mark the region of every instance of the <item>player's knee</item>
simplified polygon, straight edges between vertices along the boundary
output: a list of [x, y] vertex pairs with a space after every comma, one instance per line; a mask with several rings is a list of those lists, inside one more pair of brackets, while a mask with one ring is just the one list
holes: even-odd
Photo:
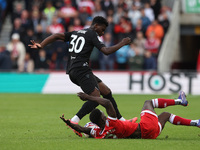
[[105, 96], [111, 93], [111, 89], [106, 86], [102, 86], [101, 85], [100, 90], [101, 95]]
[[144, 103], [144, 105], [152, 105], [152, 101], [150, 100], [146, 100]]

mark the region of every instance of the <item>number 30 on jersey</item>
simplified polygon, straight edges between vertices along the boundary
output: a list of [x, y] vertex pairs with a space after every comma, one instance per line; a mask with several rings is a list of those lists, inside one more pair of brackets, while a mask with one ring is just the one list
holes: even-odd
[[76, 35], [73, 34], [71, 35], [72, 39], [70, 43], [72, 46], [73, 47], [69, 48], [69, 52], [73, 52], [74, 51], [76, 53], [80, 53], [82, 50], [84, 46], [85, 42], [85, 41], [84, 37], [79, 36], [81, 37], [79, 37]]

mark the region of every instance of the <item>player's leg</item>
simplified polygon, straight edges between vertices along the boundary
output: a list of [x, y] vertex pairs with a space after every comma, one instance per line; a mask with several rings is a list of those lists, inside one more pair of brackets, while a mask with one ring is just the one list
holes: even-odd
[[177, 116], [168, 112], [165, 112], [161, 113], [158, 117], [158, 119], [162, 126], [162, 130], [164, 127], [166, 122], [168, 121], [172, 124], [177, 125], [194, 126], [200, 127], [200, 119], [198, 120], [194, 120], [183, 118], [179, 116]]
[[[94, 78], [93, 74], [90, 69], [86, 70], [80, 70], [83, 68], [78, 68], [80, 69], [75, 69], [69, 73], [71, 81], [81, 87], [82, 90], [86, 93], [90, 95], [96, 96], [100, 96], [100, 92], [98, 88], [98, 83], [97, 83], [95, 78]], [[74, 124], [78, 124], [81, 119], [86, 115], [92, 111], [92, 110], [98, 106], [98, 103], [93, 102], [89, 101], [88, 101], [84, 103], [81, 108], [77, 113], [75, 116], [70, 119]], [[73, 129], [72, 129], [74, 132], [76, 134], [81, 137], [82, 137], [82, 134], [78, 132]]]
[[154, 112], [155, 112], [154, 109], [155, 108], [164, 108], [168, 106], [179, 105], [187, 106], [188, 105], [188, 101], [186, 99], [185, 93], [182, 91], [179, 92], [179, 97], [176, 99], [169, 99], [159, 98], [145, 101], [144, 105], [143, 106], [142, 110], [150, 110]]
[[116, 102], [112, 95], [112, 93], [110, 89], [111, 88], [107, 88], [109, 87], [107, 86], [96, 76], [95, 75], [96, 80], [97, 80], [100, 91], [100, 94], [105, 98], [111, 101], [111, 103], [112, 103], [117, 115], [117, 118], [121, 120], [125, 120], [120, 113]]
[[144, 103], [142, 110], [142, 111], [145, 110], [149, 110], [155, 113], [152, 100], [146, 100]]
[[186, 99], [185, 93], [182, 91], [179, 92], [179, 97], [176, 99], [166, 99], [162, 98], [152, 99], [154, 109], [155, 108], [164, 108], [168, 106], [179, 105], [186, 106], [188, 105], [188, 101]]
[[[82, 90], [86, 93], [93, 96], [97, 96], [100, 97], [100, 93], [99, 89], [98, 84], [92, 72], [88, 72], [87, 74], [80, 78], [79, 84]], [[77, 113], [71, 120], [72, 121], [78, 123], [84, 116], [88, 114], [94, 109], [98, 106], [98, 103], [90, 101], [86, 101], [82, 106], [80, 110]]]

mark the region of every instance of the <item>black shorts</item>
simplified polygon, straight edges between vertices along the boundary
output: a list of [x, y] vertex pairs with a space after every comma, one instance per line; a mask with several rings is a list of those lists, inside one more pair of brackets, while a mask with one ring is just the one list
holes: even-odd
[[79, 68], [75, 68], [71, 70], [70, 69], [69, 76], [71, 81], [75, 84], [79, 86], [80, 86], [84, 93], [91, 94], [94, 90], [96, 87], [99, 91], [98, 83], [103, 82], [100, 79], [93, 74], [91, 68], [87, 67], [77, 67]]

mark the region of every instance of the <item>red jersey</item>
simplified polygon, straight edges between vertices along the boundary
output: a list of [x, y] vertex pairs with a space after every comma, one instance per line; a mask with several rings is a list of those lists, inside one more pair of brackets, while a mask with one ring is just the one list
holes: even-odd
[[101, 128], [96, 128], [92, 129], [90, 133], [93, 137], [98, 139], [109, 138], [124, 138], [128, 137], [132, 134], [134, 133], [138, 126], [138, 123], [127, 121], [129, 120], [123, 121], [116, 119], [118, 118], [113, 118], [109, 116], [108, 116], [104, 130], [99, 129]]

